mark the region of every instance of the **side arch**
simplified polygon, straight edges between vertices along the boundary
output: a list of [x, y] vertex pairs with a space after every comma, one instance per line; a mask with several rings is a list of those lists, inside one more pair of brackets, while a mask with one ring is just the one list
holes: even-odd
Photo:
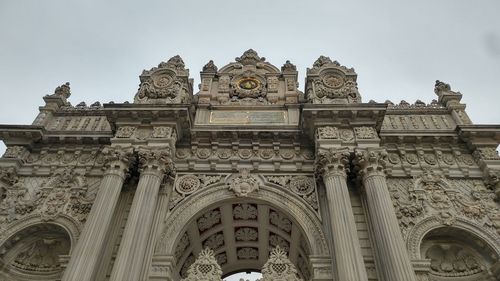
[[[170, 255], [174, 253], [174, 247], [181, 238], [183, 230], [195, 216], [204, 210], [215, 204], [235, 198], [235, 194], [231, 191], [229, 191], [227, 185], [222, 184], [217, 186], [213, 186], [191, 196], [174, 209], [166, 218], [157, 244], [155, 250], [156, 254]], [[307, 241], [311, 250], [311, 255], [324, 256], [329, 256], [329, 247], [323, 231], [321, 222], [317, 216], [303, 203], [296, 198], [277, 188], [264, 185], [261, 185], [259, 191], [250, 193], [247, 198], [251, 200], [256, 200], [265, 203], [280, 209], [295, 220], [307, 237]]]
[[409, 233], [407, 243], [407, 248], [411, 258], [416, 260], [421, 259], [421, 244], [426, 235], [432, 231], [441, 228], [454, 228], [465, 232], [479, 239], [483, 242], [500, 258], [500, 242], [497, 235], [485, 230], [481, 227], [461, 218], [457, 218], [453, 224], [449, 225], [443, 224], [437, 217], [433, 216], [425, 219], [415, 225]]
[[81, 231], [82, 225], [71, 217], [65, 215], [61, 215], [54, 220], [46, 221], [42, 220], [40, 215], [33, 214], [20, 219], [6, 226], [6, 229], [1, 233], [0, 238], [0, 247], [18, 232], [29, 227], [34, 226], [41, 224], [50, 224], [55, 225], [60, 227], [66, 231], [70, 239], [71, 246], [70, 251], [70, 255], [79, 237]]

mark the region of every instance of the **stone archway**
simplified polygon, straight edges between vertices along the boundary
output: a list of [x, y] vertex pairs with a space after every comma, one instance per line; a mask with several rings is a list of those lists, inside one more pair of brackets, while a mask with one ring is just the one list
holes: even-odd
[[246, 197], [235, 197], [233, 192], [228, 190], [227, 186], [220, 185], [200, 192], [194, 195], [175, 208], [166, 219], [165, 226], [156, 249], [156, 254], [171, 256], [174, 261], [172, 270], [184, 275], [187, 269], [201, 250], [206, 247], [214, 249], [225, 276], [232, 273], [249, 270], [260, 271], [263, 265], [269, 256], [269, 251], [276, 246], [287, 248], [290, 258], [297, 268], [300, 275], [307, 279], [313, 275], [309, 260], [309, 256], [329, 256], [328, 249], [319, 218], [296, 199], [273, 187], [261, 186], [259, 191], [251, 193]]
[[18, 231], [3, 242], [0, 247], [0, 259], [2, 268], [0, 277], [15, 281], [34, 280], [60, 280], [63, 271], [63, 267], [60, 261], [61, 257], [69, 255], [71, 247], [71, 238], [68, 232], [64, 228], [57, 224], [49, 223], [39, 223], [24, 228]]
[[187, 227], [175, 249], [174, 256], [177, 262], [176, 266], [181, 277], [185, 277], [187, 270], [202, 249], [209, 248], [214, 250], [217, 261], [221, 266], [225, 276], [237, 272], [249, 270], [259, 271], [268, 259], [270, 250], [278, 246], [284, 249], [289, 255], [291, 260], [297, 267], [301, 276], [309, 280], [310, 272], [306, 258], [310, 255], [310, 248], [305, 241], [305, 235], [296, 222], [286, 213], [265, 203], [254, 200], [229, 200], [211, 207], [207, 210], [200, 213]]

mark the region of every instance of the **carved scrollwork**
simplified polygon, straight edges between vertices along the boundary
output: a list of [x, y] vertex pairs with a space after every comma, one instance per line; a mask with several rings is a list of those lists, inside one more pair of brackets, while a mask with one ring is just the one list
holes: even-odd
[[397, 217], [404, 235], [416, 224], [420, 221], [431, 216], [436, 218], [444, 225], [453, 225], [458, 218], [467, 220], [482, 227], [493, 230], [500, 233], [500, 211], [497, 204], [494, 200], [496, 195], [486, 188], [482, 183], [478, 182], [459, 180], [454, 180], [453, 184], [442, 175], [431, 170], [425, 170], [424, 173], [414, 178], [412, 183], [402, 180], [390, 179], [388, 183], [392, 196]]
[[317, 156], [316, 161], [316, 174], [323, 176], [330, 176], [337, 175], [345, 177], [349, 171], [349, 161], [351, 154], [348, 148], [342, 148], [340, 149], [331, 149], [327, 151], [320, 151]]
[[268, 182], [276, 184], [286, 189], [288, 189], [302, 198], [317, 211], [319, 207], [315, 183], [313, 178], [306, 176], [300, 175], [298, 176], [267, 176], [265, 177]]
[[357, 103], [361, 102], [361, 98], [357, 86], [356, 80], [357, 76], [353, 69], [349, 69], [345, 66], [341, 66], [337, 61], [333, 61], [329, 58], [324, 56], [320, 56], [313, 65], [313, 68], [308, 70], [308, 74], [306, 88], [307, 98], [309, 102], [316, 103]]
[[159, 66], [148, 71], [144, 71], [140, 77], [141, 82], [137, 93], [134, 99], [136, 103], [187, 103], [190, 99], [191, 90], [189, 81], [187, 77], [188, 73], [180, 56], [174, 56], [167, 61], [159, 64]]

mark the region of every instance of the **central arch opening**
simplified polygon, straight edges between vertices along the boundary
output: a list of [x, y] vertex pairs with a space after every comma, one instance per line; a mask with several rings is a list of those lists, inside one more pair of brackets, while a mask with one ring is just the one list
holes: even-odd
[[[310, 276], [308, 257], [311, 251], [304, 234], [299, 226], [287, 212], [263, 202], [248, 200], [244, 201], [238, 200], [232, 200], [216, 204], [199, 213], [188, 223], [175, 247], [176, 267], [181, 277], [185, 278], [189, 267], [195, 260], [201, 250], [208, 248], [213, 249], [217, 261], [223, 272], [223, 279], [228, 281], [244, 279], [253, 281], [254, 276], [261, 276], [257, 274], [268, 259], [271, 250], [278, 246], [286, 251], [290, 260], [296, 267], [300, 277], [307, 281]], [[248, 277], [233, 274], [247, 272], [255, 273]]]
[[240, 280], [249, 281], [254, 281], [258, 279], [262, 278], [262, 274], [258, 272], [242, 272], [240, 273], [236, 273], [228, 276], [223, 279], [225, 281], [242, 281]]

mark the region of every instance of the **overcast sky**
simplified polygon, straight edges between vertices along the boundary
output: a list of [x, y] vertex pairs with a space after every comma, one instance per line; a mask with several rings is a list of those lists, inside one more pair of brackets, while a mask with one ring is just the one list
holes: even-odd
[[140, 73], [177, 54], [181, 55], [195, 80], [195, 86], [199, 83], [199, 72], [204, 64], [212, 58], [220, 68], [250, 47], [279, 67], [288, 59], [297, 65], [300, 75], [300, 86], [303, 90], [305, 71], [319, 55], [326, 55], [357, 71], [360, 91], [365, 102], [372, 99], [381, 103], [387, 99], [397, 102], [403, 99], [410, 102], [420, 99], [428, 103], [435, 98], [433, 87], [436, 79], [450, 83], [453, 89], [462, 92], [470, 116], [475, 123], [500, 123], [500, 1], [437, 0], [413, 1], [272, 1], [268, 0], [248, 1], [229, 0], [197, 1], [80, 1], [60, 0], [14, 1], [0, 0], [0, 124], [31, 124], [43, 102], [42, 96], [53, 93], [55, 87], [67, 81], [71, 82], [72, 94], [70, 100], [74, 105], [81, 101], [87, 102], [132, 101], [138, 86]]

